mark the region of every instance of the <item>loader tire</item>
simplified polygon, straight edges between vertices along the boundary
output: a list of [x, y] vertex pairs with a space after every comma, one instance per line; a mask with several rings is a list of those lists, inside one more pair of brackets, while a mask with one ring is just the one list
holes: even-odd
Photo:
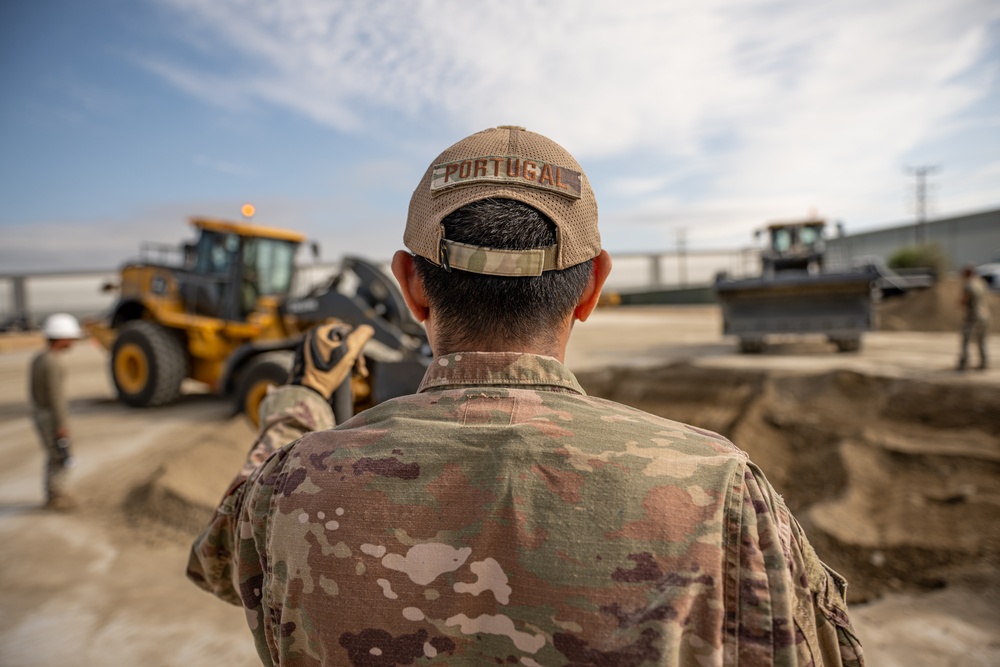
[[282, 350], [262, 353], [252, 359], [241, 373], [237, 383], [236, 400], [236, 411], [245, 413], [255, 428], [259, 426], [259, 407], [267, 393], [269, 387], [282, 385], [287, 382], [294, 357], [294, 352]]
[[126, 404], [136, 407], [149, 407], [170, 404], [180, 397], [181, 384], [187, 373], [187, 356], [179, 339], [165, 328], [153, 322], [142, 320], [134, 320], [126, 323], [120, 328], [112, 349], [111, 362], [111, 375], [119, 397]]

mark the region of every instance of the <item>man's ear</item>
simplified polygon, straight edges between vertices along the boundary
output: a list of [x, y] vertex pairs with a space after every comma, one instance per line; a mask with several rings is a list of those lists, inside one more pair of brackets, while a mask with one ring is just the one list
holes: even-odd
[[611, 259], [607, 251], [603, 250], [593, 259], [592, 272], [588, 285], [574, 311], [574, 319], [585, 322], [597, 305], [603, 287], [612, 267]]
[[394, 254], [391, 265], [392, 272], [401, 287], [401, 291], [408, 308], [418, 322], [425, 322], [428, 316], [429, 310], [428, 304], [421, 280], [416, 270], [414, 256], [404, 250], [399, 250]]

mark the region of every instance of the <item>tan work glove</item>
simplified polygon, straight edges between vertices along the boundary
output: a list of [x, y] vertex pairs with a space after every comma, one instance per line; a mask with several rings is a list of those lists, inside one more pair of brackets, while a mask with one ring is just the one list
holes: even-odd
[[361, 353], [364, 346], [375, 332], [370, 325], [361, 325], [352, 330], [350, 326], [343, 324], [324, 324], [311, 329], [297, 348], [290, 376], [288, 383], [307, 387], [314, 390], [329, 401], [335, 390], [348, 378], [356, 364], [366, 374]]

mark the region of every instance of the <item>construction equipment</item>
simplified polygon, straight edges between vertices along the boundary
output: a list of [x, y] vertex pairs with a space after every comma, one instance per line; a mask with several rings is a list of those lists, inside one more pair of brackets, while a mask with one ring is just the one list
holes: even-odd
[[880, 276], [874, 266], [866, 265], [836, 272], [825, 271], [826, 257], [824, 235], [825, 221], [817, 219], [794, 222], [774, 223], [767, 227], [768, 245], [761, 250], [762, 275], [757, 278], [734, 280], [723, 274], [717, 276], [714, 287], [723, 315], [723, 334], [739, 336], [739, 349], [746, 354], [763, 352], [766, 336], [790, 334], [818, 334], [826, 336], [842, 352], [860, 350], [862, 333], [875, 328], [874, 301], [877, 297], [876, 283]]
[[193, 217], [190, 222], [200, 234], [196, 241], [179, 248], [144, 243], [141, 259], [120, 269], [119, 298], [106, 319], [88, 324], [88, 329], [111, 353], [110, 372], [120, 400], [136, 407], [166, 405], [180, 398], [182, 381], [189, 378], [206, 384], [212, 392], [233, 398], [236, 410], [245, 412], [256, 424], [258, 407], [269, 386], [286, 382], [296, 346], [305, 331], [316, 324], [333, 319], [355, 326], [369, 323], [376, 331], [366, 350], [368, 377], [356, 373], [349, 383], [350, 399], [334, 406], [338, 423], [365, 407], [415, 390], [431, 357], [424, 330], [410, 315], [395, 283], [376, 265], [357, 257], [343, 258], [338, 275], [301, 298], [292, 298], [296, 254], [306, 237], [298, 232], [252, 224]]
[[[813, 276], [823, 270], [825, 261], [825, 241], [824, 237], [825, 221], [816, 219], [798, 222], [771, 223], [767, 228], [769, 243], [761, 252], [762, 272], [765, 277], [772, 278], [778, 273], [805, 272]], [[762, 233], [759, 229], [755, 234], [758, 239]]]

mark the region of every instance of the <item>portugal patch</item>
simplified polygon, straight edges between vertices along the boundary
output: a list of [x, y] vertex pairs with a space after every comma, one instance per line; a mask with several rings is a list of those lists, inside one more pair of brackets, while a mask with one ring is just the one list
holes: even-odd
[[541, 189], [573, 199], [580, 199], [582, 195], [582, 176], [581, 172], [542, 161], [515, 157], [490, 156], [460, 160], [434, 165], [430, 188], [433, 195], [449, 188], [480, 183], [504, 183]]

